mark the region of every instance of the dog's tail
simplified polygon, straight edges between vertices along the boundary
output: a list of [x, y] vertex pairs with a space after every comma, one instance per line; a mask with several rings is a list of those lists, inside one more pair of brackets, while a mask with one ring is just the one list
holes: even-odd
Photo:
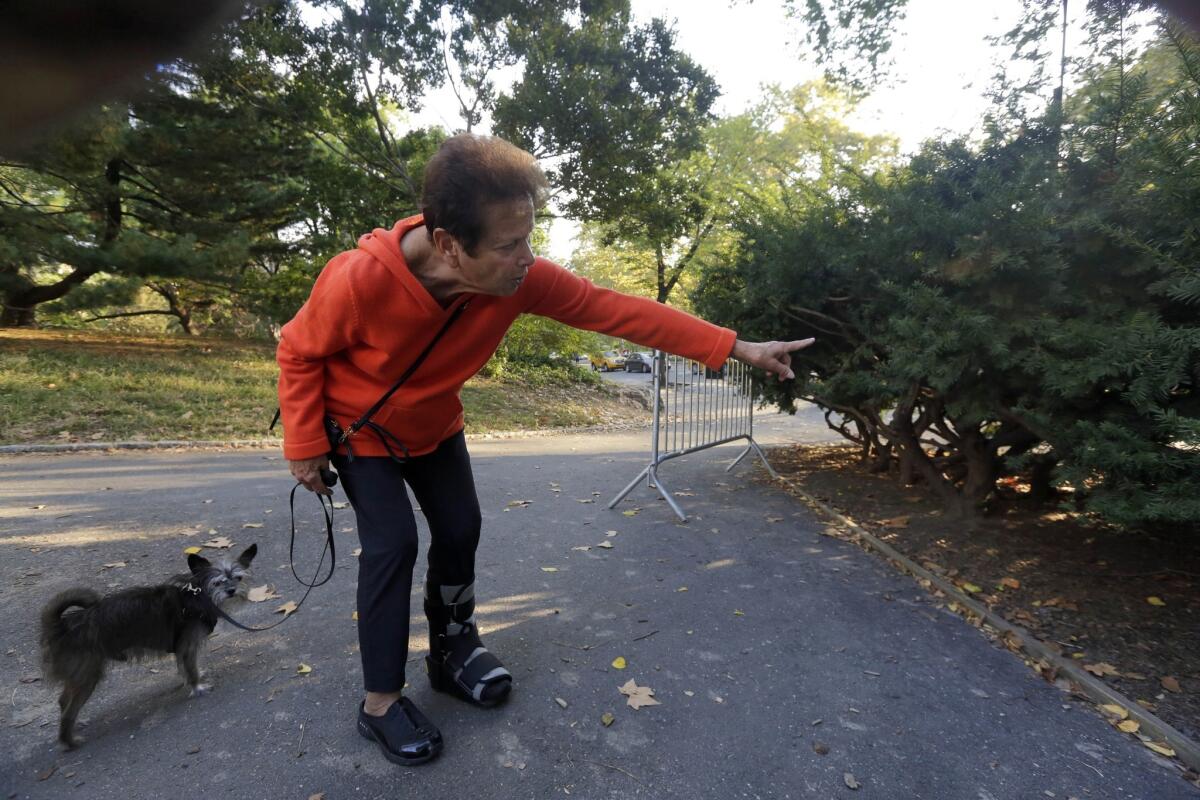
[[84, 588], [75, 588], [61, 592], [49, 601], [43, 609], [41, 615], [41, 636], [43, 644], [60, 637], [64, 629], [62, 616], [65, 611], [73, 607], [88, 608], [97, 604], [101, 599], [99, 594], [92, 590]]

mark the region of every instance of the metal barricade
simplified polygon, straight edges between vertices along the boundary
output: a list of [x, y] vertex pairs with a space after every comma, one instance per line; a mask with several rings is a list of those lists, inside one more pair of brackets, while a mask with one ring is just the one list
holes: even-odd
[[642, 478], [658, 492], [682, 521], [688, 520], [670, 491], [664, 486], [658, 473], [658, 467], [666, 461], [709, 448], [745, 439], [748, 445], [724, 471], [729, 472], [750, 452], [756, 453], [772, 477], [778, 477], [753, 437], [753, 396], [750, 367], [731, 358], [717, 371], [707, 368], [704, 364], [655, 350], [653, 362], [653, 419], [650, 463], [607, 505], [611, 509], [630, 493]]

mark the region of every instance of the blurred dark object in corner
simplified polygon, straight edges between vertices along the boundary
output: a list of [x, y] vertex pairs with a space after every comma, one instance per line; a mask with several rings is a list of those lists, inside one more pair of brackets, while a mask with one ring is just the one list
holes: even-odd
[[115, 96], [163, 62], [203, 46], [205, 37], [249, 4], [246, 0], [0, 0], [0, 150], [8, 150], [32, 141], [40, 131]]

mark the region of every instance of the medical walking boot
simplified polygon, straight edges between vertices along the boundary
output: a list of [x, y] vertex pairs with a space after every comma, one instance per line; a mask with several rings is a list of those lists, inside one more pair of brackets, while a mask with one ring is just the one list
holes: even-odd
[[512, 687], [512, 676], [496, 657], [482, 645], [474, 620], [474, 583], [461, 585], [443, 585], [427, 584], [424, 605], [429, 624], [430, 653], [425, 660], [432, 689], [455, 695], [475, 705], [486, 707], [494, 706], [507, 699]]

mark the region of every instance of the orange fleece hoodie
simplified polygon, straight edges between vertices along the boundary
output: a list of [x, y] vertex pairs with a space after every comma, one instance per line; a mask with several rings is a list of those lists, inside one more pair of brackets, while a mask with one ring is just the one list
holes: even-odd
[[[322, 420], [330, 414], [344, 429], [380, 398], [430, 341], [456, 306], [469, 299], [470, 304], [419, 368], [372, 419], [406, 444], [412, 456], [428, 453], [463, 428], [462, 385], [484, 366], [519, 313], [532, 313], [701, 361], [715, 370], [728, 359], [735, 341], [735, 333], [654, 301], [600, 288], [545, 259], [538, 258], [513, 296], [463, 295], [443, 309], [409, 270], [400, 248], [401, 237], [424, 221], [416, 215], [360, 237], [357, 249], [337, 254], [321, 272], [306, 303], [283, 328], [277, 352], [280, 374], [278, 391], [284, 432], [284, 456], [291, 461], [316, 457], [330, 451]], [[388, 454], [376, 434], [364, 428], [351, 441], [355, 455], [380, 456]]]

